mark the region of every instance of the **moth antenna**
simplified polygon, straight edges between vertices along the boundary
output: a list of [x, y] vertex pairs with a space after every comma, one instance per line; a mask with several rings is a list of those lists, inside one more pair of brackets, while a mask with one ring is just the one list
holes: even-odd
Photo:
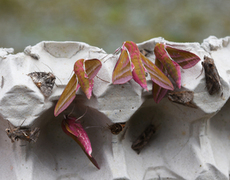
[[109, 125], [107, 122], [106, 125], [107, 125], [106, 128], [108, 128], [112, 125]]
[[64, 119], [67, 119], [72, 113], [75, 107], [75, 104], [71, 111], [68, 115], [64, 114], [63, 115]]
[[52, 73], [53, 73], [52, 69], [46, 64], [42, 62], [40, 63], [42, 63], [50, 69]]
[[107, 82], [105, 83], [110, 83], [110, 82], [103, 79], [96, 75], [96, 77], [102, 81]]
[[6, 121], [8, 121], [8, 125], [11, 131], [13, 130], [11, 126], [11, 122], [10, 124], [9, 120]]
[[[102, 81], [109, 83], [111, 82], [104, 80], [98, 76], [96, 74], [96, 77]], [[107, 56], [110, 54], [108, 54], [101, 59], [101, 60]], [[85, 68], [85, 67], [84, 66], [84, 68]]]
[[41, 71], [36, 64], [34, 64], [40, 73], [40, 71]]
[[23, 121], [19, 127], [21, 127], [25, 121], [27, 119], [23, 120]]
[[121, 47], [117, 48], [113, 53], [113, 54], [117, 54], [121, 51]]
[[68, 79], [71, 79], [72, 75], [74, 72], [72, 71]]
[[196, 79], [200, 77], [203, 72], [204, 69], [202, 65], [202, 69], [200, 74]]
[[67, 117], [71, 115], [73, 113], [75, 106], [75, 104], [71, 111], [67, 116], [66, 114]]
[[82, 118], [83, 117], [84, 117], [87, 112], [88, 108], [88, 106], [86, 106], [86, 109], [84, 114], [76, 119], [75, 122]]
[[1, 87], [2, 89], [4, 85], [4, 77], [2, 75]]
[[[61, 80], [60, 81], [60, 77], [59, 79], [56, 75], [55, 77], [62, 83], [60, 84], [63, 84]], [[56, 86], [58, 85], [56, 84], [55, 82]]]
[[[105, 54], [105, 56], [101, 58], [101, 61], [109, 55], [108, 53], [106, 56]], [[104, 64], [106, 62], [105, 60]]]
[[92, 51], [88, 51], [88, 56], [86, 59], [90, 59], [92, 58], [88, 58], [90, 57], [90, 52]]
[[[116, 55], [117, 54], [121, 51], [121, 47], [117, 48], [112, 54], [112, 55]], [[101, 59], [102, 60], [109, 55], [111, 54], [108, 54]], [[107, 59], [107, 60], [102, 63], [104, 63], [108, 60], [110, 59]]]
[[88, 126], [83, 129], [97, 128], [101, 128], [104, 129], [106, 127], [100, 126]]
[[[48, 67], [53, 74], [54, 74], [54, 73], [50, 67], [46, 64], [42, 62], [44, 65]], [[60, 81], [60, 77], [59, 79], [56, 75], [55, 77], [62, 83], [60, 84], [63, 84], [61, 80]], [[56, 83], [55, 82], [55, 84], [56, 84]]]
[[121, 135], [120, 140], [121, 141], [125, 139], [125, 135], [127, 131], [128, 127], [125, 127], [124, 131], [123, 129], [123, 134]]

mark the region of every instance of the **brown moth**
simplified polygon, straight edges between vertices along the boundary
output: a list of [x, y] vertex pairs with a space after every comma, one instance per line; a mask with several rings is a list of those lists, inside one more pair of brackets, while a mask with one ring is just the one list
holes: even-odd
[[31, 52], [32, 48], [31, 46], [27, 46], [24, 50], [24, 53], [27, 55], [32, 57], [33, 59], [38, 60], [40, 59], [39, 55]]
[[52, 91], [56, 78], [50, 71], [49, 73], [43, 72], [31, 72], [33, 73], [29, 73], [28, 76], [30, 76], [33, 81], [35, 84], [41, 91], [44, 96], [47, 97], [51, 95]]
[[122, 131], [123, 131], [124, 127], [125, 127], [126, 123], [115, 123], [113, 124], [108, 126], [108, 127], [110, 130], [112, 134], [117, 135]]
[[156, 131], [155, 126], [151, 124], [151, 125], [146, 128], [141, 134], [133, 143], [131, 147], [131, 148], [137, 152], [137, 154], [139, 154], [141, 150], [148, 142], [152, 136]]
[[206, 86], [209, 93], [211, 95], [215, 94], [219, 92], [221, 88], [220, 77], [218, 72], [214, 63], [214, 61], [213, 59], [206, 56], [204, 56], [204, 62], [203, 60], [202, 65], [204, 68], [205, 72]]
[[[28, 128], [22, 128], [21, 126], [17, 127], [13, 127], [13, 128], [10, 126], [14, 126], [9, 124], [9, 126], [10, 127], [5, 129], [7, 130], [5, 130], [8, 136], [11, 140], [12, 143], [16, 141], [17, 139], [17, 142], [20, 138], [20, 140], [24, 140], [29, 142], [33, 141], [31, 142], [36, 142], [40, 133], [40, 128], [36, 127], [32, 129]], [[9, 123], [9, 121], [7, 122]]]
[[180, 91], [178, 92], [174, 92], [168, 93], [168, 99], [173, 102], [184, 105], [185, 106], [191, 107], [193, 108], [197, 108], [197, 106], [192, 102], [194, 97], [194, 92], [192, 91]]

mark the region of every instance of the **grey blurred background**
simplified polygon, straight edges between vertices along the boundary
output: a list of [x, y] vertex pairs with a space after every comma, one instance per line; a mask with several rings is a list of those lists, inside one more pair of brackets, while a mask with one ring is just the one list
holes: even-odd
[[131, 1], [123, 0], [68, 0], [41, 0], [37, 1], [27, 0], [0, 0], [0, 47], [13, 47], [15, 52], [19, 52], [29, 45], [34, 45], [43, 40], [68, 41], [66, 40], [81, 41], [102, 48], [110, 54], [125, 41], [130, 40], [138, 43], [152, 38], [161, 36], [170, 41], [185, 42], [199, 42], [211, 35], [217, 36], [219, 38], [230, 35], [230, 0], [148, 0], [135, 0]]

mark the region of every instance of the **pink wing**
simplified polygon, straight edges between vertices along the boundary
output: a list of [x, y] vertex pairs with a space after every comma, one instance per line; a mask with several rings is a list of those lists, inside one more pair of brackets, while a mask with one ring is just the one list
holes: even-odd
[[123, 84], [127, 82], [132, 79], [131, 64], [131, 60], [128, 52], [127, 51], [126, 47], [123, 45], [121, 49], [121, 53], [117, 62], [114, 68], [113, 73], [112, 80], [113, 84]]
[[87, 76], [90, 80], [94, 78], [98, 73], [102, 66], [102, 64], [100, 60], [96, 59], [89, 59], [84, 61], [85, 72], [87, 75]]
[[82, 90], [86, 95], [89, 100], [92, 94], [93, 87], [94, 81], [93, 79], [89, 79], [88, 76], [85, 71], [83, 67], [84, 59], [79, 59], [81, 60], [76, 61], [74, 65], [74, 71], [77, 77]]
[[141, 58], [145, 68], [150, 75], [153, 82], [157, 84], [161, 87], [169, 90], [173, 90], [174, 89], [173, 85], [166, 75], [151, 61], [142, 54], [141, 53]]
[[132, 70], [133, 79], [143, 88], [147, 90], [147, 84], [145, 74], [145, 69], [142, 62], [140, 52], [137, 46], [134, 42], [131, 41], [127, 41], [122, 44], [126, 47], [129, 53], [131, 58], [131, 62], [133, 63], [134, 67], [133, 72]]
[[76, 123], [76, 118], [72, 117], [68, 117], [62, 121], [62, 128], [65, 133], [71, 137], [78, 143], [85, 153], [92, 163], [99, 169], [100, 169], [96, 161], [92, 156], [92, 150], [91, 143], [88, 136], [86, 132], [83, 128], [80, 122], [81, 121], [77, 121]]
[[[154, 101], [157, 103], [159, 103], [162, 99], [167, 93], [168, 89], [166, 89], [162, 87], [161, 88], [158, 84], [154, 83], [153, 82], [153, 87], [152, 89]], [[156, 66], [160, 68], [159, 69], [163, 71], [164, 72], [165, 70], [163, 66], [159, 60], [157, 58], [155, 61]], [[167, 76], [167, 71], [166, 74]]]
[[178, 49], [171, 47], [167, 45], [166, 44], [166, 49], [171, 58], [177, 63], [184, 69], [187, 69], [192, 67], [196, 65], [200, 60], [200, 58], [196, 55], [188, 51]]
[[54, 111], [54, 115], [57, 116], [63, 111], [71, 104], [74, 99], [76, 95], [76, 92], [80, 86], [79, 86], [76, 75], [74, 74], [66, 86], [59, 99], [55, 107]]
[[168, 73], [176, 83], [179, 89], [180, 87], [181, 89], [181, 76], [180, 67], [177, 63], [173, 61], [167, 52], [164, 44], [157, 43], [154, 49], [154, 52], [156, 56], [156, 60], [157, 59], [162, 63], [164, 67], [167, 71]]

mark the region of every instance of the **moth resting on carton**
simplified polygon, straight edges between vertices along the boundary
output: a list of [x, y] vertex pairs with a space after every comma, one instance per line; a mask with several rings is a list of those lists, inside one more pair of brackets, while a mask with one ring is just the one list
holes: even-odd
[[110, 130], [112, 134], [117, 135], [122, 131], [123, 131], [124, 128], [126, 124], [126, 122], [122, 123], [123, 122], [119, 123], [115, 123], [111, 125], [108, 126], [108, 127]]
[[168, 93], [168, 99], [173, 102], [184, 105], [185, 106], [191, 107], [193, 108], [197, 108], [197, 106], [193, 103], [194, 93], [193, 91], [181, 91], [177, 92], [172, 92]]
[[205, 71], [206, 86], [208, 91], [210, 95], [215, 95], [213, 94], [219, 93], [219, 92], [222, 88], [220, 81], [220, 77], [216, 67], [213, 59], [208, 57], [209, 56], [204, 56], [204, 62], [203, 60], [202, 65]]
[[30, 76], [33, 81], [35, 84], [41, 91], [44, 96], [47, 97], [51, 95], [52, 91], [56, 78], [53, 73], [49, 72], [50, 73], [42, 72], [31, 72], [33, 73], [29, 73], [28, 76]]
[[11, 140], [12, 143], [16, 141], [17, 139], [17, 142], [20, 138], [20, 140], [24, 140], [29, 142], [33, 141], [31, 142], [36, 142], [39, 136], [40, 132], [40, 128], [36, 127], [32, 129], [30, 128], [25, 128], [20, 126], [25, 122], [23, 120], [23, 123], [18, 127], [13, 127], [12, 129], [12, 124], [11, 126], [8, 120], [9, 127], [5, 129], [6, 133]]
[[155, 126], [151, 124], [151, 125], [148, 126], [139, 136], [133, 143], [131, 147], [131, 148], [137, 152], [137, 154], [139, 154], [142, 148], [148, 143], [151, 138], [154, 133], [155, 135], [156, 130]]

